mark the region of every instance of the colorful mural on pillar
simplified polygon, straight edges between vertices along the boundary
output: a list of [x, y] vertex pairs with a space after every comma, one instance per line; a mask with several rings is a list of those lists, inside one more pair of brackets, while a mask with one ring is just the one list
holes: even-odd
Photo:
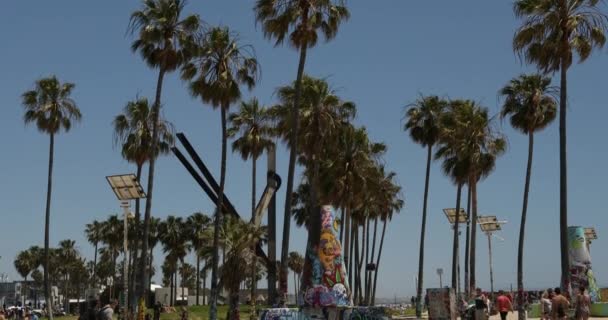
[[338, 234], [339, 224], [334, 218], [331, 206], [321, 206], [321, 234], [318, 247], [312, 247], [309, 242], [307, 248], [301, 288], [302, 302], [304, 307], [345, 307], [352, 306], [351, 294], [343, 258], [341, 245], [337, 235]]
[[586, 287], [591, 298], [592, 302], [597, 302], [601, 299], [599, 290], [592, 269], [589, 248], [583, 227], [573, 226], [568, 228], [568, 241], [569, 247], [568, 249], [569, 257], [571, 285], [572, 289], [575, 289], [582, 285]]

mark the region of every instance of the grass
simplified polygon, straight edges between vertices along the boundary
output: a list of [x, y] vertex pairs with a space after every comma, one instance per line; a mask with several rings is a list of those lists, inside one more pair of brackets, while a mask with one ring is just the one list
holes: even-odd
[[[188, 320], [209, 320], [209, 306], [189, 306], [188, 309]], [[181, 307], [175, 307], [176, 312], [166, 313], [161, 313], [160, 320], [179, 320], [180, 318]], [[240, 318], [244, 320], [248, 320], [250, 316], [251, 312], [251, 305], [240, 305]], [[218, 320], [225, 320], [226, 318], [228, 307], [227, 305], [219, 305], [218, 308]], [[54, 317], [54, 319], [61, 320], [78, 320], [78, 316], [65, 316], [61, 317]], [[152, 314], [153, 310], [148, 308], [147, 312]], [[258, 306], [258, 310], [259, 309], [267, 308], [264, 306]], [[117, 318], [115, 313], [115, 318]]]

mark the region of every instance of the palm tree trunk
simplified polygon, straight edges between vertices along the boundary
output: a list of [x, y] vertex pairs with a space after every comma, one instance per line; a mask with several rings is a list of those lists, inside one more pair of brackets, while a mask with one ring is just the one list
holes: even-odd
[[[153, 258], [153, 247], [150, 247], [150, 249], [148, 261], [148, 265], [147, 269], [149, 270], [148, 280], [148, 284], [152, 283], [151, 282], [152, 276]], [[149, 284], [148, 287], [149, 289]], [[143, 250], [142, 251], [143, 253]], [[142, 258], [143, 260], [143, 257]]]
[[96, 287], [97, 283], [96, 278], [97, 262], [98, 246], [98, 242], [95, 242], [95, 249], [94, 258], [93, 275], [92, 281], [93, 283], [93, 287]]
[[[181, 283], [180, 281], [181, 289], [181, 293], [182, 303], [183, 301], [185, 292], [184, 287], [184, 274], [182, 271], [181, 276]], [[184, 262], [182, 259], [182, 269], [184, 269]], [[186, 298], [186, 307], [187, 305], [187, 296]]]
[[[203, 285], [203, 305], [205, 305], [207, 304], [206, 287], [206, 272], [205, 270], [202, 279], [204, 280], [202, 281]], [[204, 268], [206, 271], [206, 264]]]
[[[276, 248], [276, 192], [272, 197], [267, 211], [268, 215], [267, 225], [268, 229], [268, 247], [267, 277], [268, 301], [271, 303], [275, 302], [277, 297], [276, 286], [277, 279]], [[267, 151], [267, 171], [275, 173], [276, 171], [276, 147], [273, 145], [271, 149]]]
[[370, 224], [369, 218], [367, 218], [366, 225], [366, 229], [365, 234], [366, 238], [365, 259], [363, 264], [364, 266], [364, 283], [363, 287], [364, 295], [364, 303], [366, 306], [369, 304], [368, 293], [367, 295], [368, 289], [368, 284], [369, 272], [367, 269], [367, 265], [369, 262], [369, 252], [370, 238], [369, 234]]
[[467, 215], [467, 221], [465, 241], [465, 262], [464, 260], [465, 268], [465, 296], [468, 297], [471, 292], [472, 288], [470, 286], [469, 259], [470, 259], [470, 231], [471, 227], [470, 220], [471, 210], [470, 212], [471, 206], [471, 190], [470, 185], [467, 185]]
[[421, 229], [420, 242], [419, 255], [418, 278], [418, 282], [416, 300], [416, 314], [417, 318], [421, 318], [422, 314], [422, 291], [424, 287], [424, 252], [425, 236], [426, 228], [427, 210], [427, 206], [430, 176], [430, 168], [432, 156], [432, 145], [429, 144], [427, 147], [427, 161], [426, 165], [425, 186], [423, 204], [422, 220]]
[[354, 220], [351, 219], [350, 224], [350, 233], [349, 231], [350, 236], [349, 238], [351, 239], [348, 250], [349, 254], [348, 261], [348, 268], [349, 282], [352, 286], [354, 284], [353, 280], [354, 276], [353, 260], [353, 255], [355, 236], [355, 230], [356, 228]]
[[[130, 287], [128, 291], [131, 298], [129, 299], [132, 309], [137, 303], [137, 294], [138, 290], [137, 285], [139, 280], [136, 276], [137, 272], [137, 268], [138, 264], [140, 243], [141, 240], [139, 232], [141, 231], [141, 220], [140, 203], [140, 199], [135, 199], [135, 217], [134, 222], [137, 227], [135, 240], [131, 247], [133, 257], [131, 266], [130, 267], [131, 272], [129, 280], [130, 280]], [[141, 176], [143, 168], [143, 164], [137, 164], [136, 178], [139, 183], [141, 180]]]
[[561, 284], [563, 292], [568, 292], [570, 285], [567, 230], [568, 226], [567, 201], [567, 153], [566, 146], [567, 142], [566, 127], [567, 103], [567, 63], [565, 58], [562, 58], [561, 65], [560, 105], [559, 116], [560, 158], [560, 242], [561, 264]]
[[170, 306], [174, 305], [173, 304], [174, 298], [173, 294], [174, 280], [174, 275], [175, 274], [171, 273], [170, 278]]
[[209, 314], [210, 320], [216, 320], [217, 318], [218, 281], [219, 247], [219, 233], [223, 218], [223, 203], [226, 173], [227, 134], [226, 123], [226, 114], [229, 107], [229, 103], [224, 103], [221, 107], [222, 144], [221, 164], [220, 173], [220, 182], [214, 227], [213, 251], [211, 283], [211, 304]]
[[200, 285], [200, 256], [197, 251], [196, 256], [196, 306], [199, 306], [199, 301]]
[[470, 182], [471, 187], [472, 205], [471, 233], [470, 248], [470, 289], [476, 288], [476, 249], [477, 217], [477, 177], [473, 177]]
[[[349, 276], [350, 274], [350, 265], [351, 265], [350, 261], [351, 257], [352, 257], [350, 247], [351, 249], [351, 223], [350, 210], [350, 206], [347, 206], [345, 214], [345, 224], [344, 237], [345, 239], [343, 245], [344, 243], [344, 258], [345, 266], [349, 271]], [[352, 284], [352, 280], [350, 283]]]
[[[523, 261], [524, 247], [525, 227], [527, 215], [527, 209], [531, 175], [532, 163], [533, 157], [534, 135], [533, 131], [528, 132], [529, 142], [528, 159], [527, 164], [524, 192], [522, 213], [520, 227], [518, 247], [517, 274], [517, 278], [518, 292], [523, 292], [524, 288], [523, 281]], [[524, 305], [522, 300], [518, 301], [518, 315], [519, 320], [525, 320], [526, 316], [524, 310]]]
[[343, 232], [344, 230], [345, 210], [343, 206], [341, 209], [341, 214], [339, 232], [339, 239], [341, 244], [343, 244], [344, 237], [343, 239], [344, 234]]
[[[290, 152], [284, 211], [284, 221], [281, 253], [280, 288], [281, 299], [284, 299], [287, 293], [287, 277], [288, 267], [287, 263], [289, 254], [289, 248], [291, 217], [291, 206], [297, 152], [297, 141], [299, 122], [299, 111], [301, 96], [301, 86], [304, 70], [308, 46], [305, 42], [300, 49], [300, 55], [295, 86], [295, 92], [294, 103], [292, 107], [290, 145]], [[303, 25], [307, 25], [308, 12], [304, 13]], [[308, 278], [302, 281], [307, 284], [310, 282]], [[309, 261], [306, 254], [306, 261]]]
[[[257, 257], [255, 253], [256, 245], [257, 244], [253, 244], [251, 248], [253, 255], [252, 255], [251, 278], [251, 297], [252, 313], [255, 314], [256, 300], [256, 289], [257, 285], [256, 276], [256, 271]], [[256, 193], [256, 166], [257, 160], [254, 155], [252, 158], [252, 200], [251, 198], [252, 212], [251, 223], [255, 223]]]
[[375, 305], [376, 291], [377, 286], [378, 274], [380, 263], [381, 256], [384, 242], [386, 229], [387, 221], [388, 220], [384, 220], [383, 225], [382, 233], [381, 234], [381, 238], [379, 246], [379, 250], [376, 262], [376, 268], [374, 276], [374, 282], [372, 296], [372, 302], [371, 300], [372, 305]]
[[45, 227], [44, 250], [44, 271], [43, 275], [44, 279], [44, 286], [46, 303], [48, 314], [48, 319], [53, 320], [52, 309], [53, 311], [49, 273], [50, 262], [49, 245], [50, 214], [52, 187], [52, 176], [54, 152], [54, 134], [50, 133], [49, 156], [48, 178], [47, 185], [47, 194], [45, 214]]
[[458, 265], [459, 238], [459, 230], [460, 208], [460, 204], [462, 187], [462, 183], [458, 183], [457, 189], [456, 212], [455, 222], [453, 228], [453, 246], [452, 269], [452, 274], [451, 285], [452, 289], [457, 290], [458, 271], [457, 273]]
[[[140, 280], [141, 286], [137, 296], [141, 298], [145, 296], [150, 287], [149, 280], [149, 274], [151, 271], [146, 269], [146, 263], [149, 244], [150, 221], [153, 195], [154, 177], [156, 157], [150, 157], [147, 188], [147, 193], [143, 229], [144, 229], [143, 236], [142, 253], [140, 271]], [[152, 141], [151, 150], [155, 150], [157, 148], [159, 136], [158, 127], [161, 99], [161, 95], [165, 69], [161, 66], [159, 71], [156, 90], [155, 100], [153, 108], [153, 121], [154, 125], [152, 129]], [[216, 320], [215, 318], [211, 320]]]
[[355, 296], [355, 300], [354, 303], [356, 306], [360, 304], [359, 292], [360, 286], [360, 273], [358, 272], [359, 268], [359, 235], [358, 237], [359, 231], [359, 227], [357, 226], [353, 228], [354, 236], [354, 255], [355, 255], [354, 259], [354, 263], [355, 269], [353, 270], [355, 274], [354, 276], [355, 280], [355, 290], [353, 291]]
[[[372, 281], [372, 273], [376, 271], [375, 270], [366, 271], [369, 273], [369, 277], [366, 281], [366, 301], [367, 305], [373, 305], [371, 301], [371, 293]], [[374, 260], [376, 244], [377, 235], [378, 217], [374, 218], [374, 229], [373, 238], [372, 251], [370, 256], [370, 260], [366, 263], [371, 264]]]

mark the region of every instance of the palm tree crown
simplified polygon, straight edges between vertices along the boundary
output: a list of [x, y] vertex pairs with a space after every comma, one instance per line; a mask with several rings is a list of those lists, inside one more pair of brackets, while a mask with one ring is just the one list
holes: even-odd
[[289, 34], [289, 42], [294, 48], [301, 48], [305, 43], [308, 47], [312, 47], [316, 45], [318, 38], [317, 30], [320, 30], [327, 41], [333, 39], [336, 35], [341, 23], [349, 18], [350, 14], [343, 0], [324, 0], [306, 1], [284, 0], [258, 0], [255, 5], [256, 21], [262, 25], [264, 36], [269, 39], [276, 39], [276, 45], [281, 45]]
[[228, 129], [229, 136], [236, 136], [238, 132], [240, 135], [232, 144], [233, 151], [238, 151], [242, 158], [246, 160], [250, 158], [257, 159], [264, 151], [269, 149], [274, 144], [270, 138], [272, 129], [269, 125], [270, 117], [267, 109], [261, 106], [257, 98], [253, 98], [247, 102], [241, 102], [239, 112], [230, 114], [228, 119], [232, 127]]
[[150, 157], [168, 153], [174, 141], [172, 124], [165, 120], [159, 120], [158, 125], [159, 140], [156, 151], [152, 153], [152, 132], [154, 121], [150, 104], [147, 98], [139, 98], [133, 101], [129, 101], [125, 106], [122, 114], [116, 116], [113, 122], [114, 128], [114, 138], [115, 144], [120, 144], [123, 158], [138, 165], [142, 165], [149, 160]]
[[239, 37], [226, 27], [215, 27], [205, 33], [198, 48], [193, 62], [186, 64], [182, 70], [182, 79], [191, 80], [190, 89], [193, 96], [202, 98], [203, 102], [209, 103], [214, 107], [224, 106], [239, 100], [241, 96], [240, 84], [246, 85], [249, 89], [253, 88], [259, 75], [258, 64], [251, 46], [239, 44]]
[[192, 54], [190, 45], [194, 40], [195, 33], [199, 30], [201, 23], [199, 15], [190, 15], [181, 20], [181, 16], [186, 0], [144, 0], [142, 9], [131, 13], [129, 29], [132, 33], [138, 32], [138, 37], [132, 44], [131, 49], [135, 52], [140, 52], [143, 60], [152, 68], [158, 67], [166, 71], [173, 71], [186, 62]]
[[404, 130], [408, 131], [413, 141], [423, 146], [431, 146], [435, 144], [439, 138], [440, 130], [440, 119], [444, 111], [448, 104], [448, 102], [436, 95], [430, 96], [422, 96], [415, 102], [408, 105], [408, 109], [406, 113], [407, 120], [404, 126]]
[[527, 62], [535, 64], [545, 72], [557, 71], [562, 67], [567, 68], [573, 63], [573, 50], [577, 54], [580, 62], [586, 60], [590, 55], [593, 49], [603, 47], [606, 41], [605, 33], [608, 27], [608, 17], [600, 11], [598, 4], [602, 1], [594, 0], [567, 0], [563, 1], [543, 0], [519, 0], [514, 3], [515, 16], [525, 19], [523, 26], [516, 33], [513, 40], [513, 48], [523, 56]]
[[73, 121], [79, 121], [81, 118], [81, 113], [75, 102], [70, 96], [75, 86], [73, 83], [61, 83], [54, 75], [48, 78], [43, 78], [36, 81], [34, 89], [26, 92], [22, 95], [22, 103], [26, 111], [24, 115], [24, 120], [26, 124], [35, 122], [38, 129], [42, 132], [50, 134], [54, 134], [58, 133], [63, 129], [66, 133], [71, 129]]
[[512, 127], [526, 134], [544, 129], [547, 126], [556, 118], [557, 113], [556, 88], [550, 86], [551, 79], [539, 74], [523, 75], [513, 79], [507, 85], [500, 90], [500, 95], [504, 96], [505, 100], [500, 115], [502, 119], [509, 116]]

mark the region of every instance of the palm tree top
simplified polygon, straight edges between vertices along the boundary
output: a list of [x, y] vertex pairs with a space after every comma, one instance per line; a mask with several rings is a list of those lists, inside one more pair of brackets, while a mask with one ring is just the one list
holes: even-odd
[[500, 90], [499, 94], [505, 98], [500, 115], [501, 120], [509, 116], [512, 127], [526, 134], [544, 129], [556, 118], [557, 112], [557, 101], [556, 96], [559, 89], [551, 86], [551, 78], [538, 74], [527, 75], [523, 74], [518, 77], [513, 79]]
[[50, 134], [58, 134], [62, 129], [67, 132], [71, 129], [73, 121], [80, 121], [82, 116], [80, 111], [74, 100], [70, 96], [76, 84], [66, 82], [62, 84], [55, 75], [46, 78], [42, 78], [36, 81], [34, 89], [26, 92], [22, 96], [22, 104], [26, 111], [24, 115], [24, 122], [27, 124], [35, 122], [39, 131]]
[[186, 0], [144, 0], [141, 9], [136, 11], [131, 14], [128, 30], [133, 34], [137, 33], [138, 37], [132, 44], [131, 49], [135, 52], [139, 51], [144, 61], [151, 67], [162, 67], [167, 71], [173, 71], [186, 62], [192, 53], [190, 44], [194, 41], [195, 35], [201, 25], [201, 18], [196, 14], [190, 15], [181, 20], [182, 12], [186, 4]]
[[435, 144], [439, 138], [440, 128], [440, 118], [448, 104], [447, 100], [443, 99], [436, 95], [432, 95], [428, 96], [421, 96], [414, 102], [407, 106], [406, 116], [407, 120], [404, 126], [404, 130], [408, 131], [413, 141], [424, 146], [431, 146]]
[[259, 77], [259, 67], [255, 55], [255, 51], [251, 45], [240, 45], [238, 34], [232, 32], [228, 27], [220, 26], [209, 29], [199, 41], [193, 61], [185, 65], [182, 69], [182, 79], [191, 81], [190, 86], [190, 92], [195, 97], [199, 97], [206, 103], [210, 103], [214, 108], [237, 101], [241, 98], [240, 84], [245, 84], [251, 91]]
[[168, 154], [174, 143], [174, 130], [173, 126], [170, 122], [159, 117], [157, 130], [159, 130], [159, 139], [156, 152], [152, 156], [152, 132], [154, 120], [153, 113], [153, 109], [147, 98], [136, 98], [135, 100], [127, 102], [123, 110], [123, 113], [115, 117], [113, 122], [114, 130], [114, 145], [121, 145], [121, 151], [122, 155], [127, 161], [142, 165], [146, 162], [153, 156], [163, 155]]
[[327, 41], [333, 39], [336, 35], [341, 23], [349, 19], [350, 14], [344, 0], [316, 0], [312, 1], [292, 0], [257, 0], [254, 9], [256, 16], [256, 20], [262, 27], [264, 35], [267, 39], [275, 39], [275, 45], [277, 46], [283, 43], [288, 35], [290, 45], [296, 48], [301, 48], [305, 43], [308, 47], [312, 47], [317, 43], [318, 37], [317, 30], [320, 30]]
[[602, 12], [599, 7], [600, 0], [567, 0], [563, 1], [545, 0], [517, 0], [514, 4], [514, 11], [516, 16], [524, 19], [524, 23], [516, 33], [513, 40], [513, 49], [529, 63], [537, 64], [540, 69], [545, 72], [552, 72], [560, 69], [561, 58], [565, 58], [565, 68], [569, 67], [573, 61], [573, 51], [577, 54], [580, 62], [587, 60], [594, 48], [602, 48], [607, 40], [605, 34], [608, 28], [608, 16]]
[[228, 116], [228, 120], [231, 126], [228, 130], [228, 137], [235, 137], [240, 131], [240, 137], [236, 138], [232, 145], [233, 151], [238, 151], [244, 160], [251, 158], [257, 159], [263, 152], [270, 149], [275, 143], [269, 138], [273, 135], [272, 129], [269, 125], [271, 119], [269, 111], [260, 104], [257, 98], [254, 97], [250, 100], [241, 102], [239, 111]]

